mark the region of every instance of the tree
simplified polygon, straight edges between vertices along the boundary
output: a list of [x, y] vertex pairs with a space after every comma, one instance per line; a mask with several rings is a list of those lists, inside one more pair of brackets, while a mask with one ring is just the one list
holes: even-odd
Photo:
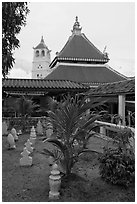
[[26, 130], [25, 129], [25, 127], [28, 115], [29, 116], [31, 116], [31, 113], [38, 110], [40, 107], [40, 106], [32, 101], [33, 100], [29, 98], [24, 96], [20, 96], [22, 97], [16, 99], [15, 103], [15, 107], [14, 107], [17, 113], [21, 116], [22, 120], [22, 131]]
[[26, 117], [30, 116], [33, 111], [35, 111], [36, 108], [37, 110], [40, 106], [32, 101], [33, 100], [29, 98], [24, 96], [20, 96], [22, 97], [16, 99], [15, 104], [15, 109], [19, 115], [20, 114], [22, 117]]
[[12, 68], [14, 63], [15, 63], [15, 60], [13, 56], [13, 52], [15, 49], [20, 47], [19, 42], [19, 41], [16, 36], [20, 32], [21, 28], [21, 27], [26, 25], [26, 17], [29, 12], [28, 6], [26, 2], [2, 2], [2, 74], [4, 78], [5, 78], [11, 68]]
[[[86, 144], [89, 138], [90, 137], [94, 134], [93, 130], [98, 126], [95, 122], [96, 120], [101, 118], [103, 113], [105, 112], [102, 111], [98, 112], [96, 108], [102, 105], [104, 102], [101, 101], [101, 99], [95, 99], [87, 100], [90, 96], [88, 95], [81, 99], [78, 94], [75, 98], [71, 98], [70, 96], [67, 97], [65, 101], [59, 104], [58, 103], [57, 109], [53, 111], [49, 111], [49, 121], [53, 126], [55, 132], [54, 132], [52, 138], [55, 134], [55, 138], [47, 139], [43, 141], [45, 142], [49, 142], [51, 143], [58, 148], [58, 151], [50, 151], [46, 149], [44, 149], [43, 153], [50, 156], [57, 157], [54, 159], [59, 160], [59, 164], [61, 164], [63, 168], [63, 170], [66, 176], [68, 176], [71, 174], [71, 170], [76, 161], [77, 162], [80, 155], [86, 152], [90, 152], [90, 150], [86, 149]], [[86, 113], [86, 112], [90, 107], [94, 111]]]

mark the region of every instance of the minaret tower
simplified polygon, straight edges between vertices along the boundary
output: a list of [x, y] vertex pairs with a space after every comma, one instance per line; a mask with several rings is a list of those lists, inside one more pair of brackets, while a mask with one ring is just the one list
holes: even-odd
[[50, 56], [51, 49], [50, 51], [47, 46], [46, 46], [42, 35], [41, 42], [34, 48], [33, 46], [34, 52], [33, 58], [32, 73], [32, 79], [43, 78], [47, 76], [50, 72], [50, 70], [49, 65], [51, 61]]

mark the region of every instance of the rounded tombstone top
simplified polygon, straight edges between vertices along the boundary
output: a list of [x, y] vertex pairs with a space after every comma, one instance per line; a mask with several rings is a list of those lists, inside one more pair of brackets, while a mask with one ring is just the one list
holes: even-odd
[[11, 130], [11, 132], [15, 132], [16, 134], [16, 129], [13, 127]]
[[59, 175], [60, 173], [59, 169], [58, 171], [58, 166], [55, 162], [52, 166], [51, 176], [52, 175]]
[[35, 127], [33, 126], [32, 125], [31, 132], [35, 132]]
[[10, 133], [9, 132], [8, 137], [13, 137], [14, 138], [12, 134]]

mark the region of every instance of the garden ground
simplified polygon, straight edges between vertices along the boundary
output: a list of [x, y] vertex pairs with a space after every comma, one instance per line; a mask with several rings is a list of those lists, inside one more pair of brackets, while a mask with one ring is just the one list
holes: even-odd
[[[48, 202], [49, 187], [48, 180], [49, 182], [48, 176], [49, 178], [50, 170], [47, 159], [44, 154], [40, 154], [40, 153], [45, 145], [41, 141], [37, 139], [35, 149], [31, 156], [33, 157], [33, 163], [32, 167], [21, 167], [19, 163], [21, 156], [20, 154], [23, 150], [24, 144], [30, 136], [26, 134], [19, 136], [19, 140], [16, 144], [17, 148], [14, 150], [8, 150], [8, 146], [6, 141], [6, 137], [3, 136], [2, 147], [3, 151], [2, 158], [2, 202]], [[130, 186], [127, 190], [123, 187], [109, 184], [102, 180], [99, 174], [98, 166], [99, 166], [96, 154], [89, 155], [81, 157], [78, 163], [74, 167], [72, 177], [67, 182], [63, 181], [61, 188], [61, 195], [59, 201], [62, 202], [135, 202], [135, 194], [134, 185]]]

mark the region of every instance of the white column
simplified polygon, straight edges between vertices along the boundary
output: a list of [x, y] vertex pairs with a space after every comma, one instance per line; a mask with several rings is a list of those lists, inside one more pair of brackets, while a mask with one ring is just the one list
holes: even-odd
[[118, 98], [118, 113], [120, 117], [121, 115], [122, 119], [122, 125], [125, 125], [125, 95], [119, 95]]

